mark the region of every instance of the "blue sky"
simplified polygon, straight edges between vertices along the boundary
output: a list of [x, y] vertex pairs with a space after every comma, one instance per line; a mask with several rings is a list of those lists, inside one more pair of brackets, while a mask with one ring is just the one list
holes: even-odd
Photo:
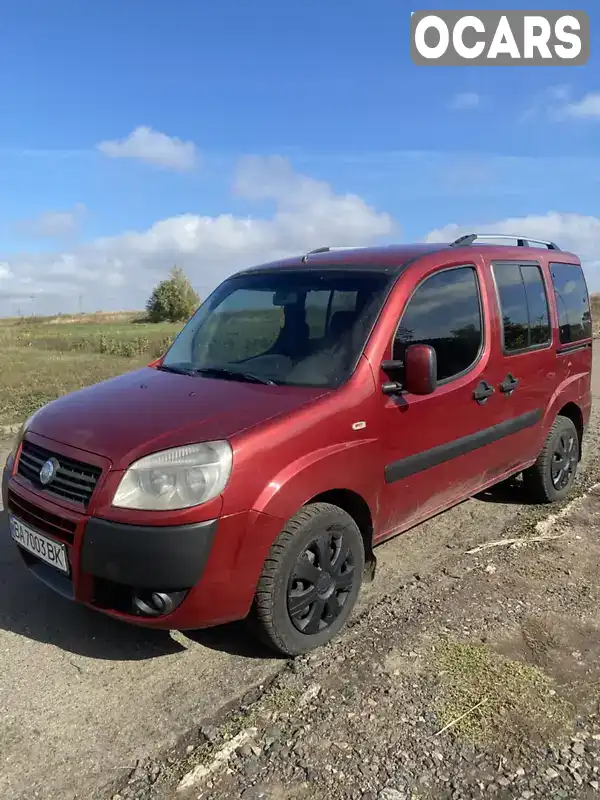
[[[267, 0], [223, 0], [212, 4], [189, 0], [104, 0], [92, 4], [75, 0], [12, 0], [3, 4], [0, 57], [0, 313], [14, 313], [34, 293], [38, 310], [76, 310], [81, 295], [86, 307], [139, 306], [150, 288], [177, 260], [203, 292], [233, 269], [286, 251], [326, 243], [367, 243], [373, 239], [414, 240], [451, 225], [502, 228], [504, 220], [522, 220], [531, 236], [544, 232], [582, 253], [591, 287], [600, 291], [600, 101], [600, 25], [600, 9], [588, 1], [577, 6], [588, 11], [592, 26], [592, 58], [584, 67], [416, 67], [409, 56], [409, 12], [428, 6], [388, 0], [285, 4]], [[98, 143], [124, 140], [140, 127], [151, 131], [136, 140], [146, 157], [113, 157]], [[527, 9], [564, 8], [564, 2], [512, 4]], [[435, 8], [472, 8], [472, 4], [437, 1]], [[188, 142], [187, 161], [167, 163]], [[178, 139], [173, 148], [152, 138], [158, 134]], [[155, 163], [148, 163], [148, 146], [154, 147]], [[502, 8], [504, 4], [487, 2], [484, 9]]]

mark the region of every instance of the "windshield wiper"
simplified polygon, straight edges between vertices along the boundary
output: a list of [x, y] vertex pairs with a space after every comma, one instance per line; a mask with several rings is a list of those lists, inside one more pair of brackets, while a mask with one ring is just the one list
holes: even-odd
[[227, 378], [240, 379], [249, 382], [258, 383], [266, 385], [277, 385], [276, 381], [271, 379], [262, 377], [251, 372], [233, 370], [223, 367], [204, 367], [194, 369], [194, 374], [201, 374], [214, 375], [216, 378], [221, 376]]
[[177, 374], [188, 375], [193, 376], [197, 374], [195, 369], [178, 365], [169, 365], [161, 364], [156, 367], [156, 369]]
[[182, 365], [170, 365], [162, 364], [155, 367], [159, 370], [183, 375], [196, 376], [204, 374], [227, 378], [233, 378], [266, 385], [277, 385], [276, 381], [262, 377], [251, 372], [233, 370], [223, 367], [207, 367], [199, 368], [189, 367]]

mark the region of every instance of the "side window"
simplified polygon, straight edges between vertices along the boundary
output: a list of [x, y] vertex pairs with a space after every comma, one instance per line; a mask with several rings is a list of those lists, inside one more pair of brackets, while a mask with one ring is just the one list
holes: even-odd
[[461, 267], [438, 272], [426, 279], [416, 290], [404, 310], [393, 342], [393, 358], [403, 360], [407, 346], [418, 343], [430, 344], [436, 350], [439, 381], [447, 380], [464, 372], [477, 360], [483, 340], [483, 323], [478, 282], [475, 269], [471, 267]]
[[325, 336], [328, 307], [331, 296], [331, 292], [326, 290], [311, 290], [307, 292], [305, 301], [306, 321], [309, 327], [309, 334], [311, 339], [321, 339]]
[[529, 314], [530, 346], [542, 345], [550, 342], [552, 337], [551, 331], [548, 300], [542, 274], [540, 268], [535, 265], [522, 265], [521, 269]]
[[321, 339], [331, 330], [333, 325], [334, 330], [343, 323], [353, 319], [357, 309], [357, 291], [336, 290], [331, 291], [321, 290], [312, 290], [307, 293], [305, 305], [306, 311], [306, 319], [309, 326], [311, 339]]
[[504, 352], [515, 352], [546, 344], [551, 341], [551, 331], [548, 302], [540, 266], [511, 262], [493, 264], [493, 272], [498, 292], [499, 306], [503, 324]]
[[550, 270], [554, 287], [559, 323], [560, 343], [565, 344], [579, 341], [592, 336], [592, 325], [589, 296], [586, 283], [582, 269], [579, 265], [556, 263], [550, 263]]
[[355, 311], [357, 304], [357, 291], [341, 291], [337, 290], [334, 291], [331, 306], [331, 314], [335, 313], [338, 311]]

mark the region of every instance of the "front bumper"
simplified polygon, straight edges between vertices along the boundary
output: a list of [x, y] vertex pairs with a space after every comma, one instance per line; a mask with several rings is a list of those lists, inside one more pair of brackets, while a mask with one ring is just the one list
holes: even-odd
[[183, 526], [155, 527], [124, 524], [92, 517], [86, 523], [81, 544], [79, 566], [81, 572], [93, 578], [93, 605], [111, 611], [143, 618], [158, 618], [170, 615], [181, 605], [190, 591], [201, 579], [212, 546], [217, 524], [216, 519]]
[[2, 479], [3, 504], [6, 509], [35, 530], [66, 545], [71, 574], [67, 577], [15, 544], [29, 570], [39, 579], [64, 596], [127, 622], [150, 627], [183, 630], [207, 627], [244, 618], [250, 609], [265, 552], [279, 530], [281, 521], [257, 512], [246, 511], [185, 525], [169, 526], [132, 525], [83, 514], [38, 494], [4, 467]]
[[216, 519], [183, 526], [156, 527], [128, 525], [91, 517], [85, 525], [80, 556], [80, 570], [105, 580], [142, 589], [166, 589], [189, 590], [200, 580], [210, 553], [217, 524]]

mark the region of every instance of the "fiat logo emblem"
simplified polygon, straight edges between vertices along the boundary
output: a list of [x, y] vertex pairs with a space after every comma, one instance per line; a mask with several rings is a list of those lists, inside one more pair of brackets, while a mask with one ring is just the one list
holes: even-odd
[[58, 461], [54, 458], [50, 458], [45, 462], [40, 471], [39, 478], [42, 485], [47, 485], [51, 483], [55, 477], [59, 467]]

